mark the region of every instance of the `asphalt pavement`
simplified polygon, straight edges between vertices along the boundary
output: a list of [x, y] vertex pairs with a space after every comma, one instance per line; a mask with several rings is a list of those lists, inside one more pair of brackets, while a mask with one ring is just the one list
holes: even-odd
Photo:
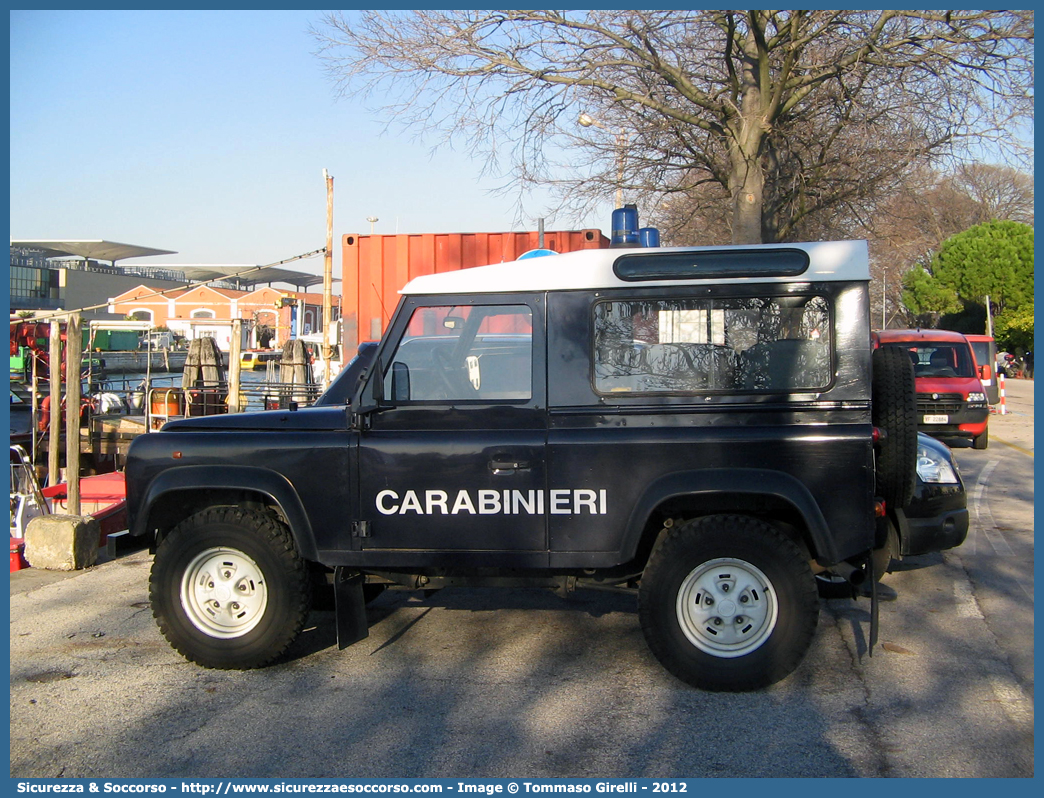
[[332, 611], [316, 610], [285, 664], [250, 672], [210, 671], [188, 664], [167, 645], [152, 620], [147, 585], [151, 556], [136, 552], [73, 575], [26, 571], [11, 574], [10, 633], [10, 752], [12, 777], [686, 777], [1030, 777], [1033, 771], [1033, 382], [1008, 380], [1007, 415], [992, 415], [988, 450], [954, 449], [969, 492], [973, 528], [966, 544], [948, 553], [907, 559], [887, 579], [899, 598], [881, 605], [881, 639], [871, 658], [867, 650], [869, 602], [850, 600], [823, 601], [817, 634], [807, 658], [790, 679], [751, 694], [716, 694], [689, 689], [664, 671], [644, 646], [633, 596], [586, 590], [564, 597], [538, 590], [445, 590], [433, 594], [386, 592], [369, 609], [370, 637], [342, 651], [336, 650]]

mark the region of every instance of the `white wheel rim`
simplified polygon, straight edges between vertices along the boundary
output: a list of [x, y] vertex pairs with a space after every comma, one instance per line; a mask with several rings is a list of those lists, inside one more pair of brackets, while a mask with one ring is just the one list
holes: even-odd
[[748, 654], [760, 647], [768, 638], [775, 627], [778, 615], [778, 601], [771, 583], [761, 570], [745, 561], [732, 558], [718, 558], [702, 564], [687, 575], [678, 592], [676, 608], [680, 627], [689, 641], [700, 650], [717, 657], [734, 658]]
[[196, 556], [184, 571], [181, 586], [181, 604], [189, 619], [196, 628], [208, 636], [225, 639], [240, 637], [253, 629], [264, 616], [268, 597], [264, 574], [253, 560], [238, 550], [223, 547], [207, 549]]

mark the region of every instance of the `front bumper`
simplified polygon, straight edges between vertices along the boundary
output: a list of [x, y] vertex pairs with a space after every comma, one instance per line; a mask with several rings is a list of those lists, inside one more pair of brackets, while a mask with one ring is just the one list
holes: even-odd
[[[986, 404], [949, 408], [944, 413], [935, 408], [925, 408], [919, 402], [918, 409], [918, 426], [921, 431], [934, 437], [951, 437], [974, 438], [986, 432], [988, 424], [989, 408]], [[943, 418], [945, 422], [940, 423]]]
[[929, 515], [920, 514], [912, 516], [909, 513], [911, 508], [895, 510], [900, 540], [900, 556], [911, 556], [935, 552], [958, 547], [965, 541], [969, 530], [970, 518], [968, 509], [962, 506], [945, 509], [936, 509], [934, 513]]

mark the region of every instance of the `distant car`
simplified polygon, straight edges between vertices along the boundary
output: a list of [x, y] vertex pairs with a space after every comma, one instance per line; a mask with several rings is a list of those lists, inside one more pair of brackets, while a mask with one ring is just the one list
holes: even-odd
[[895, 347], [905, 351], [914, 363], [918, 425], [920, 430], [940, 439], [969, 439], [975, 449], [986, 449], [988, 445], [988, 429], [989, 407], [985, 390], [982, 384], [971, 345], [964, 335], [951, 330], [887, 330], [874, 333], [875, 345]]
[[[913, 499], [901, 508], [890, 509], [884, 523], [883, 544], [875, 553], [875, 568], [880, 574], [886, 572], [893, 560], [955, 548], [965, 542], [970, 524], [966, 490], [951, 451], [945, 444], [923, 433], [918, 433], [916, 483]], [[829, 598], [847, 597], [852, 595], [851, 581], [826, 572], [817, 575], [817, 584], [821, 596]]]

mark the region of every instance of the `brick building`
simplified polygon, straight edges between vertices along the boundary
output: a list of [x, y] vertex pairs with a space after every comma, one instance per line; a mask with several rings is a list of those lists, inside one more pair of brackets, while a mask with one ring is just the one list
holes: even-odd
[[[264, 344], [271, 348], [278, 348], [291, 338], [322, 332], [322, 294], [294, 291], [266, 286], [247, 291], [221, 287], [201, 286], [169, 290], [158, 296], [154, 289], [141, 285], [110, 299], [109, 313], [149, 321], [156, 327], [167, 327], [177, 335], [190, 339], [207, 336], [215, 338], [221, 349], [230, 347], [233, 319], [243, 319], [243, 348], [257, 348]], [[334, 297], [333, 321], [339, 317], [338, 297]]]

